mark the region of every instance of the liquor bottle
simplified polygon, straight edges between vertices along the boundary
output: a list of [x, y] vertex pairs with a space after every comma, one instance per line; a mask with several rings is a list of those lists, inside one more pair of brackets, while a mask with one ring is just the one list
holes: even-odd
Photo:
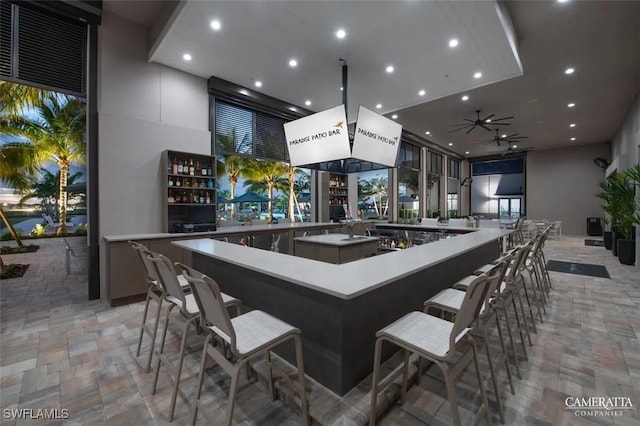
[[175, 186], [179, 187], [182, 186], [182, 183], [180, 178], [178, 177], [177, 179], [176, 177]]
[[211, 204], [211, 199], [210, 192], [208, 191], [206, 192], [205, 203], [207, 204]]
[[201, 175], [203, 176], [207, 176], [207, 167], [205, 163], [202, 164]]
[[191, 160], [190, 158], [189, 173], [189, 175], [193, 176], [195, 173], [195, 169], [192, 158]]
[[213, 180], [211, 179], [209, 179], [206, 184], [207, 188], [212, 189], [213, 187]]
[[199, 197], [199, 202], [200, 204], [204, 204], [205, 202], [205, 197], [203, 193], [201, 193]]
[[174, 157], [172, 164], [172, 174], [178, 174], [178, 164], [175, 158]]
[[191, 182], [188, 178], [183, 181], [183, 186], [186, 187], [191, 187]]
[[169, 177], [168, 182], [168, 186], [170, 187], [174, 186], [173, 178], [171, 177]]
[[175, 195], [174, 200], [175, 203], [180, 203], [182, 202], [182, 198], [180, 193], [178, 191]]
[[201, 180], [200, 183], [200, 188], [205, 188], [206, 186], [206, 184], [204, 180]]
[[167, 173], [170, 174], [172, 173], [172, 162], [170, 157], [168, 155], [167, 169]]
[[193, 192], [190, 192], [189, 196], [188, 200], [189, 198], [189, 203], [194, 203], [194, 196]]
[[171, 204], [175, 202], [173, 194], [173, 191], [170, 190], [168, 193], [168, 203]]
[[184, 168], [182, 160], [179, 160], [179, 162], [177, 168], [177, 173], [179, 174], [183, 174], [184, 172]]
[[210, 164], [207, 168], [207, 175], [209, 176], [213, 176], [212, 171], [211, 165]]
[[198, 161], [196, 161], [195, 170], [195, 175], [200, 175], [201, 173], [201, 169], [200, 162]]

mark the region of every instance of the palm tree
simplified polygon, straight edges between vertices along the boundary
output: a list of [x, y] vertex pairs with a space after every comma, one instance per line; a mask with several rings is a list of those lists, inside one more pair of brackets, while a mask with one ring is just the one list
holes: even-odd
[[265, 186], [267, 190], [267, 195], [269, 199], [268, 204], [268, 223], [272, 223], [273, 219], [273, 208], [272, 201], [275, 190], [286, 191], [289, 186], [288, 173], [289, 175], [289, 166], [280, 162], [253, 160], [248, 161], [248, 167], [246, 172], [248, 178], [244, 185], [252, 190], [258, 189]]
[[[19, 202], [22, 203], [30, 199], [36, 198], [41, 200], [41, 207], [44, 212], [52, 216], [57, 218], [57, 213], [53, 210], [58, 204], [59, 199], [60, 177], [60, 171], [54, 174], [45, 168], [41, 168], [42, 178], [39, 182], [33, 183], [30, 189], [26, 191]], [[78, 172], [68, 176], [67, 185], [72, 185], [82, 176], [82, 172]], [[69, 199], [82, 197], [80, 194], [69, 192]]]
[[85, 109], [83, 101], [76, 98], [65, 98], [50, 92], [44, 102], [33, 107], [33, 113], [28, 116], [15, 116], [0, 122], [0, 136], [7, 141], [8, 137], [20, 137], [24, 140], [8, 142], [0, 147], [0, 157], [4, 166], [0, 169], [1, 178], [10, 183], [24, 184], [25, 179], [32, 180], [37, 172], [38, 167], [42, 167], [53, 161], [60, 168], [60, 178], [59, 187], [60, 197], [58, 217], [60, 224], [56, 234], [66, 234], [67, 185], [70, 164], [83, 164], [86, 159], [86, 145], [84, 140], [85, 126]]
[[359, 192], [363, 200], [370, 198], [372, 199], [376, 213], [379, 217], [387, 214], [388, 204], [388, 195], [387, 180], [381, 176], [379, 177], [375, 177], [369, 180], [363, 180], [358, 182]]
[[[230, 187], [230, 197], [235, 198], [235, 190], [239, 177], [247, 177], [247, 171], [248, 159], [239, 155], [235, 154], [242, 147], [246, 145], [249, 135], [245, 134], [242, 140], [238, 140], [236, 129], [234, 128], [227, 135], [221, 134], [216, 134], [216, 152], [218, 156], [216, 167], [216, 171], [218, 176], [226, 175], [229, 181]], [[235, 219], [236, 215], [235, 204], [232, 204], [231, 216]]]
[[[35, 87], [18, 84], [5, 81], [0, 81], [0, 110], [4, 113], [3, 118], [10, 116], [15, 116], [23, 114], [29, 108], [42, 104], [52, 92]], [[57, 94], [62, 98], [68, 98], [68, 96], [63, 94]]]

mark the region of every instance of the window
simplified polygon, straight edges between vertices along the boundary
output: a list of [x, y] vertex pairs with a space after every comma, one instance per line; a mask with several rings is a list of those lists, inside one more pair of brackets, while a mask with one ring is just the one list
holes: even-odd
[[421, 150], [420, 147], [404, 142], [402, 142], [399, 151], [398, 165], [415, 169], [420, 169]]
[[215, 101], [215, 154], [222, 157], [226, 154], [234, 154], [268, 160], [279, 161], [288, 161], [288, 155], [284, 130], [284, 119], [221, 101]]
[[87, 38], [87, 23], [79, 20], [55, 15], [34, 5], [17, 5], [2, 1], [0, 5], [0, 76], [15, 82], [40, 85], [48, 89], [81, 96], [85, 94], [85, 85]]
[[357, 178], [358, 186], [358, 208], [362, 213], [362, 219], [377, 218], [386, 218], [388, 215], [388, 170], [383, 170], [369, 171], [359, 173]]
[[429, 172], [441, 175], [443, 174], [443, 156], [434, 152], [430, 152], [430, 157]]
[[448, 162], [448, 177], [450, 178], [459, 179], [460, 177], [460, 162], [454, 159], [449, 159]]

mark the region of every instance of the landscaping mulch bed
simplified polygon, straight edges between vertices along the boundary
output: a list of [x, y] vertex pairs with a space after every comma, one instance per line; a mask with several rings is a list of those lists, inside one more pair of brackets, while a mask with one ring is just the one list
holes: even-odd
[[30, 244], [32, 245], [26, 245], [22, 247], [4, 246], [0, 247], [0, 254], [5, 255], [11, 254], [28, 253], [35, 252], [39, 249], [39, 245]]
[[9, 264], [5, 266], [4, 271], [0, 275], [0, 279], [4, 280], [7, 279], [22, 277], [30, 265], [28, 264]]

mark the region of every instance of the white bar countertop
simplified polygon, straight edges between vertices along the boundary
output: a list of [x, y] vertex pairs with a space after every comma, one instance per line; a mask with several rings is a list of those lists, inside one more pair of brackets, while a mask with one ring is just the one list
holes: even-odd
[[407, 249], [337, 265], [239, 245], [210, 239], [200, 239], [173, 241], [172, 244], [187, 250], [274, 277], [343, 299], [351, 299], [396, 280], [511, 234], [512, 230], [490, 229], [475, 229], [475, 232]]
[[270, 231], [277, 232], [282, 232], [292, 230], [302, 230], [311, 229], [319, 227], [341, 227], [341, 223], [319, 222], [301, 222], [296, 223], [268, 224], [259, 224], [222, 227], [218, 227], [216, 231], [184, 233], [156, 233], [103, 236], [104, 240], [108, 242], [118, 242], [132, 240], [147, 240], [180, 237], [202, 237], [231, 234], [250, 234], [253, 232], [266, 232]]
[[335, 234], [327, 234], [293, 238], [295, 239], [293, 240], [322, 245], [337, 246], [337, 247], [346, 246], [365, 243], [379, 240], [379, 237], [360, 236], [360, 235], [349, 238], [349, 234], [341, 234], [337, 233]]

